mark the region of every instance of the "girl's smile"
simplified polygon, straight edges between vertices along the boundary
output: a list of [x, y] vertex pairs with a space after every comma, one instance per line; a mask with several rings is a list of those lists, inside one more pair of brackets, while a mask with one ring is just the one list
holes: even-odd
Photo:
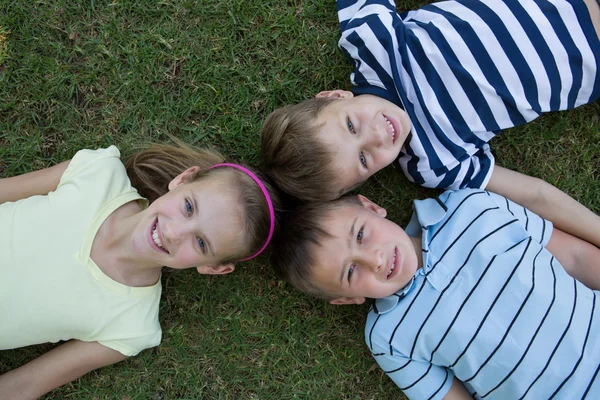
[[144, 260], [144, 264], [156, 266], [166, 266], [177, 269], [182, 269], [206, 265], [219, 264], [224, 260], [231, 260], [245, 251], [243, 244], [244, 240], [241, 222], [244, 218], [237, 191], [232, 189], [229, 179], [216, 175], [198, 181], [186, 183], [182, 180], [170, 186], [170, 191], [155, 201], [146, 209], [140, 213], [140, 219], [134, 232], [132, 256], [137, 255], [140, 260]]
[[149, 242], [152, 247], [156, 248], [157, 251], [162, 252], [169, 254], [168, 250], [164, 247], [164, 240], [161, 240], [161, 235], [159, 229], [158, 217], [150, 229], [149, 234]]

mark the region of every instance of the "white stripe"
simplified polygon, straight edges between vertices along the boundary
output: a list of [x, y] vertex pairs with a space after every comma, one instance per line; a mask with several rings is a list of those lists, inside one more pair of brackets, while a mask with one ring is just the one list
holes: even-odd
[[[597, 71], [597, 67], [594, 55], [592, 51], [589, 47], [587, 38], [582, 30], [574, 10], [571, 5], [563, 1], [548, 0], [556, 6], [570, 34], [581, 53], [584, 61], [582, 86], [579, 91], [575, 106], [579, 106], [588, 102], [593, 90], [595, 83]], [[568, 69], [568, 64], [566, 60], [558, 65]], [[568, 70], [570, 75], [570, 68]], [[571, 85], [564, 85], [569, 87]]]
[[[533, 74], [536, 82], [536, 86], [538, 90], [538, 102], [542, 110], [547, 111], [550, 109], [550, 82], [542, 61], [538, 53], [527, 34], [511, 10], [507, 7], [505, 3], [494, 0], [482, 0], [482, 2], [492, 9], [500, 18], [525, 59]], [[533, 18], [537, 27], [538, 22], [547, 22], [545, 17], [536, 6], [536, 4], [530, 1], [521, 1], [521, 5], [528, 10], [528, 14]], [[535, 10], [539, 12], [537, 15], [534, 14]]]
[[[469, 154], [474, 153], [476, 148], [473, 144], [465, 143], [455, 131], [443, 107], [441, 106], [433, 89], [428, 83], [425, 75], [411, 51], [408, 52], [409, 59], [416, 81], [422, 83], [419, 87], [421, 91], [423, 100], [422, 106], [426, 109], [433, 115], [435, 120], [445, 134], [452, 142], [461, 147]], [[456, 165], [456, 157], [450, 153], [443, 144], [442, 145], [434, 134], [429, 136], [436, 153], [444, 165], [450, 167]], [[422, 122], [420, 116], [418, 121]]]
[[[440, 30], [449, 44], [451, 45], [454, 52], [461, 65], [465, 67], [469, 72], [480, 89], [494, 116], [494, 119], [501, 129], [514, 126], [504, 103], [497, 93], [495, 88], [489, 82], [477, 63], [476, 59], [471, 50], [465, 43], [461, 35], [455, 29], [446, 18], [440, 17], [438, 13], [424, 13], [418, 14], [419, 22], [429, 22], [435, 18], [435, 24]], [[477, 132], [477, 136], [483, 140], [488, 140], [494, 135], [489, 132], [482, 133]], [[411, 29], [414, 29], [411, 25]]]
[[[463, 118], [467, 123], [471, 131], [486, 131], [485, 127], [478, 114], [473, 104], [470, 100], [448, 64], [443, 56], [443, 51], [439, 49], [428, 34], [420, 28], [416, 27], [411, 30], [418, 39], [427, 57], [427, 60], [433, 64], [435, 71], [439, 74], [442, 84], [450, 95], [452, 100]], [[488, 140], [494, 135], [490, 134], [486, 136]], [[444, 128], [445, 132], [448, 129]]]
[[365, 4], [367, 0], [360, 0], [345, 9], [338, 11], [338, 18], [339, 22], [343, 22], [352, 19], [357, 14], [361, 7]]
[[568, 56], [566, 51], [555, 32], [553, 27], [536, 4], [530, 4], [524, 4], [524, 5], [529, 15], [536, 21], [536, 25], [543, 35], [546, 42], [550, 48], [558, 67], [562, 88], [561, 86], [560, 99], [560, 109], [565, 109], [567, 105], [568, 93], [573, 83], [572, 74], [568, 61]]
[[[370, 85], [385, 89], [385, 87], [377, 74], [358, 54], [359, 49], [347, 40], [346, 41], [346, 35], [340, 39], [339, 46], [344, 48], [349, 54], [355, 62], [355, 71], [352, 72], [350, 76], [351, 83], [355, 86], [359, 86], [356, 81], [356, 70], [358, 70], [365, 78]], [[381, 62], [386, 60], [377, 59]], [[389, 62], [388, 66], [387, 70], [389, 70]], [[364, 40], [363, 34], [361, 37]], [[353, 31], [348, 31], [349, 33]]]
[[471, 26], [487, 51], [495, 65], [499, 71], [504, 81], [508, 83], [507, 86], [511, 91], [516, 103], [526, 104], [527, 106], [520, 110], [524, 118], [528, 121], [535, 119], [539, 115], [531, 110], [531, 106], [526, 98], [523, 86], [519, 76], [510, 61], [504, 50], [496, 38], [495, 34], [485, 22], [475, 13], [471, 10], [457, 3], [446, 4], [442, 2], [437, 5], [445, 10], [466, 21], [470, 21]]

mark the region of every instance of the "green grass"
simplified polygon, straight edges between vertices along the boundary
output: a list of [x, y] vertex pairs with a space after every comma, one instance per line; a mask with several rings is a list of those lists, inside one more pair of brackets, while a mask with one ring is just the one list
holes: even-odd
[[[349, 87], [350, 66], [336, 47], [339, 35], [334, 0], [165, 0], [161, 1], [103, 0], [0, 0], [0, 176], [11, 176], [51, 165], [71, 157], [79, 149], [116, 144], [125, 155], [138, 144], [167, 140], [170, 134], [194, 144], [214, 146], [232, 157], [255, 164], [259, 159], [258, 137], [261, 121], [271, 110], [286, 103], [300, 101], [324, 89]], [[264, 258], [243, 264], [229, 277], [199, 276], [192, 271], [165, 272], [161, 317], [163, 344], [123, 363], [96, 371], [47, 395], [47, 399], [398, 399], [401, 393], [375, 365], [363, 343], [362, 334], [367, 306], [337, 307], [304, 297], [275, 279]], [[571, 111], [542, 117], [531, 124], [506, 132], [492, 142], [498, 164], [546, 179], [599, 213], [600, 107], [599, 102]], [[391, 219], [404, 224], [410, 215], [409, 200], [433, 194], [409, 184], [391, 168], [380, 173], [361, 191], [387, 208]], [[14, 368], [52, 348], [48, 345], [0, 352], [0, 373]], [[398, 2], [402, 8], [417, 7], [419, 1]]]

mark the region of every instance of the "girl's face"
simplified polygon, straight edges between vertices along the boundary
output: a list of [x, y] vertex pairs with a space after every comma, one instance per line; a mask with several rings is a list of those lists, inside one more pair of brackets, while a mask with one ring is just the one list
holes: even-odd
[[199, 272], [203, 272], [202, 267], [219, 265], [220, 260], [241, 254], [246, 251], [243, 244], [243, 209], [239, 203], [238, 196], [229, 179], [223, 179], [223, 174], [214, 174], [200, 181], [184, 183], [186, 172], [169, 183], [169, 192], [155, 201], [143, 212], [143, 216], [136, 230], [134, 241], [134, 248], [141, 256], [161, 266], [179, 269], [198, 267]]

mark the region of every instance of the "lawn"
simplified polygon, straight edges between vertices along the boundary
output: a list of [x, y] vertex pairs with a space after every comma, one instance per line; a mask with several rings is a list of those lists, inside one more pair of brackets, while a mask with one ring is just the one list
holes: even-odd
[[[307, 98], [324, 89], [348, 88], [351, 67], [337, 48], [338, 31], [334, 0], [137, 0], [0, 0], [0, 177], [7, 177], [52, 165], [72, 157], [78, 149], [117, 145], [125, 156], [140, 145], [176, 137], [199, 146], [213, 146], [233, 158], [254, 164], [259, 162], [259, 133], [261, 122], [275, 107]], [[303, 296], [275, 278], [264, 256], [255, 261], [240, 264], [233, 275], [208, 277], [191, 270], [164, 273], [161, 313], [163, 344], [121, 363], [92, 373], [47, 395], [46, 399], [398, 399], [402, 394], [376, 366], [361, 339], [367, 306], [337, 307]], [[600, 212], [600, 102], [565, 113], [546, 115], [525, 126], [509, 130], [491, 143], [498, 164], [548, 180], [596, 212]], [[403, 224], [409, 220], [410, 200], [436, 194], [411, 185], [391, 167], [378, 175], [360, 191], [387, 208], [390, 218]], [[0, 352], [0, 373], [18, 367], [52, 347], [47, 345]], [[397, 1], [400, 10], [418, 7], [423, 1]]]

